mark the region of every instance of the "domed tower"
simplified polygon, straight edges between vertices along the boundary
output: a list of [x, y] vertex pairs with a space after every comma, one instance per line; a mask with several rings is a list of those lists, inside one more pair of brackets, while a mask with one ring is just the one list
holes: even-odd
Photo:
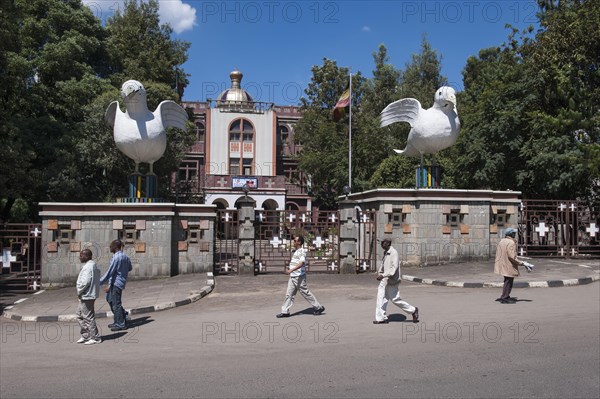
[[254, 109], [254, 101], [251, 95], [240, 87], [243, 76], [242, 72], [236, 69], [230, 73], [230, 78], [232, 83], [231, 88], [225, 90], [218, 96], [216, 105], [218, 108], [236, 110], [249, 110]]

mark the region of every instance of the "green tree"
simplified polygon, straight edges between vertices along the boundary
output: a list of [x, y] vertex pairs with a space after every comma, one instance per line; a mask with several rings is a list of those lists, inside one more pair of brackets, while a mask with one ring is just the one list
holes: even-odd
[[524, 162], [519, 153], [527, 132], [527, 121], [526, 114], [536, 101], [528, 92], [529, 81], [525, 77], [525, 70], [517, 44], [480, 50], [478, 57], [470, 57], [463, 72], [465, 89], [459, 98], [458, 108], [461, 121], [461, 132], [454, 149], [449, 149], [454, 158], [454, 167], [449, 172], [461, 188], [474, 189], [516, 190], [518, 186], [516, 172], [524, 168]]
[[[304, 112], [303, 117], [295, 127], [295, 138], [302, 146], [302, 151], [299, 158], [299, 168], [309, 175], [313, 194], [315, 198], [315, 204], [324, 209], [334, 209], [337, 205], [337, 197], [343, 193], [343, 188], [348, 185], [348, 114], [338, 122], [334, 122], [332, 118], [332, 111], [339, 98], [348, 87], [349, 73], [348, 68], [338, 67], [335, 61], [324, 59], [323, 66], [312, 66], [313, 76], [305, 92], [306, 97], [301, 98], [301, 106]], [[362, 85], [363, 79], [360, 72], [352, 75], [352, 92], [353, 114], [362, 94]]]
[[[118, 11], [107, 21], [105, 46], [107, 54], [110, 85], [105, 85], [102, 91], [85, 110], [87, 117], [80, 127], [83, 133], [77, 147], [80, 156], [79, 171], [87, 176], [89, 181], [93, 181], [92, 189], [88, 189], [82, 199], [87, 201], [96, 200], [110, 201], [117, 197], [124, 197], [128, 195], [127, 176], [134, 171], [134, 163], [117, 149], [113, 139], [113, 130], [104, 123], [104, 114], [110, 102], [118, 100], [123, 111], [124, 105], [119, 93], [120, 86], [127, 80], [134, 79], [143, 83], [147, 91], [148, 107], [153, 112], [162, 100], [178, 100], [176, 76], [185, 87], [187, 82], [185, 73], [181, 66], [187, 59], [187, 51], [189, 43], [171, 39], [172, 29], [167, 25], [160, 25], [157, 1], [141, 2], [126, 0], [122, 12]], [[186, 132], [171, 128], [167, 133], [167, 148], [165, 154], [154, 166], [154, 171], [159, 178], [158, 195], [164, 198], [170, 197], [170, 177], [172, 172], [176, 170], [193, 140], [191, 122], [190, 127]]]
[[[62, 181], [64, 169], [73, 155], [73, 140], [77, 137], [74, 125], [83, 119], [81, 108], [95, 92], [88, 84], [100, 80], [97, 68], [101, 53], [102, 28], [89, 9], [83, 6], [80, 1], [32, 0], [3, 1], [0, 17], [2, 21], [0, 32], [3, 49], [0, 59], [2, 86], [0, 99], [3, 111], [0, 133], [4, 146], [0, 163], [0, 190], [5, 199], [1, 218], [8, 221], [12, 206], [18, 198], [24, 199], [29, 206], [32, 217], [36, 214], [34, 205], [40, 201], [70, 198], [71, 182], [56, 183]], [[53, 190], [53, 186], [60, 186], [59, 190]]]
[[[37, 218], [36, 204], [45, 201], [89, 201], [110, 200], [125, 193], [129, 160], [116, 149], [110, 129], [103, 122], [104, 111], [110, 102], [119, 98], [118, 89], [129, 77], [141, 80], [149, 90], [149, 105], [154, 108], [161, 99], [177, 99], [175, 75], [186, 85], [185, 74], [181, 67], [187, 58], [188, 43], [170, 40], [170, 27], [158, 25], [158, 6], [156, 1], [140, 4], [127, 0], [125, 11], [111, 19], [112, 27], [105, 29], [80, 0], [0, 0], [0, 105], [3, 111], [0, 116], [0, 137], [4, 145], [0, 150], [0, 192], [4, 198], [0, 203], [0, 220], [10, 220], [13, 204], [19, 203], [19, 209], [28, 208], [31, 221]], [[161, 178], [161, 193], [167, 195], [168, 175], [175, 169], [186, 145], [190, 143], [188, 132], [168, 132], [169, 142], [166, 155], [155, 167]]]
[[598, 187], [600, 179], [599, 140], [600, 78], [598, 72], [600, 48], [600, 3], [591, 1], [541, 1], [540, 29], [534, 37], [528, 37], [532, 29], [525, 30], [519, 38], [514, 28], [504, 46], [479, 51], [479, 56], [470, 58], [463, 73], [465, 88], [459, 99], [463, 129], [455, 149], [457, 156], [453, 176], [459, 186], [465, 188], [511, 189], [522, 191], [524, 197], [553, 199], [584, 198], [598, 211]]
[[115, 87], [119, 87], [124, 82], [130, 79], [134, 79], [144, 82], [158, 82], [168, 84], [175, 91], [177, 82], [182, 83], [184, 87], [189, 83], [187, 79], [188, 75], [181, 67], [187, 60], [187, 52], [190, 46], [190, 42], [172, 39], [172, 28], [167, 24], [160, 24], [158, 0], [151, 0], [144, 2], [139, 2], [135, 0], [125, 0], [122, 13], [119, 9], [107, 21], [107, 34], [106, 47], [110, 63], [111, 81]]
[[586, 198], [599, 213], [600, 157], [600, 76], [600, 3], [596, 1], [547, 1], [541, 2], [542, 8], [541, 30], [534, 41], [528, 45], [526, 63], [532, 83], [532, 90], [537, 98], [537, 105], [529, 114], [529, 136], [521, 151], [527, 167], [519, 172], [518, 179], [525, 192], [532, 197], [559, 198]]
[[364, 92], [359, 111], [355, 116], [357, 128], [353, 132], [353, 164], [355, 165], [353, 175], [353, 191], [359, 191], [376, 187], [371, 179], [375, 170], [382, 161], [391, 155], [404, 127], [400, 124], [384, 129], [379, 128], [380, 123], [379, 116], [382, 110], [390, 103], [397, 99], [400, 73], [393, 65], [389, 64], [389, 59], [385, 45], [381, 44], [376, 52], [372, 53], [375, 66], [372, 79], [367, 80], [364, 85]]

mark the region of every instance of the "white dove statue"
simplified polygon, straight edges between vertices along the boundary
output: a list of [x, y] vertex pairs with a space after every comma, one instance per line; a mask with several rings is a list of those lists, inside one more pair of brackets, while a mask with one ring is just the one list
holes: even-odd
[[451, 87], [443, 86], [436, 91], [433, 106], [426, 110], [422, 109], [420, 102], [413, 98], [401, 99], [390, 104], [382, 111], [380, 116], [381, 128], [396, 122], [408, 122], [412, 128], [409, 133], [406, 146], [404, 150], [393, 149], [397, 153], [408, 156], [421, 156], [421, 161], [424, 154], [434, 154], [453, 145], [456, 141], [460, 130], [460, 122], [457, 115], [455, 90]]
[[114, 129], [114, 139], [118, 149], [135, 162], [135, 171], [139, 172], [139, 163], [149, 163], [149, 174], [153, 173], [153, 163], [162, 157], [165, 151], [167, 142], [166, 129], [172, 127], [185, 130], [188, 116], [185, 110], [175, 102], [170, 100], [162, 101], [154, 112], [150, 112], [147, 106], [147, 97], [145, 88], [138, 80], [129, 80], [122, 84], [120, 93], [125, 103], [126, 111], [121, 112], [118, 101], [111, 102], [105, 113], [105, 121]]

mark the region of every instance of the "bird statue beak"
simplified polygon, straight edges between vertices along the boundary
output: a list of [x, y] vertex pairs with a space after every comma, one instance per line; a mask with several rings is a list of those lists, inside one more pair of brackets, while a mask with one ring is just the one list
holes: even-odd
[[123, 97], [127, 97], [131, 95], [133, 93], [137, 93], [135, 92], [139, 91], [139, 87], [137, 87], [134, 85], [129, 85], [125, 87], [122, 92], [123, 96]]
[[452, 103], [455, 107], [457, 103], [456, 96], [453, 94], [448, 97], [448, 101]]

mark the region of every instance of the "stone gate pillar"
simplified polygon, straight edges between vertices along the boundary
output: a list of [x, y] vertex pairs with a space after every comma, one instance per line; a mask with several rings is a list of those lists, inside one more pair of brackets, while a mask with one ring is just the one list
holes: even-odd
[[254, 201], [246, 197], [238, 201], [239, 207], [238, 213], [239, 229], [238, 239], [239, 241], [238, 249], [239, 263], [239, 275], [254, 275], [255, 241], [255, 220]]
[[356, 202], [351, 200], [344, 200], [339, 203], [340, 219], [340, 229], [339, 233], [340, 247], [340, 273], [345, 274], [356, 274], [357, 240], [358, 228], [355, 213], [355, 208]]

